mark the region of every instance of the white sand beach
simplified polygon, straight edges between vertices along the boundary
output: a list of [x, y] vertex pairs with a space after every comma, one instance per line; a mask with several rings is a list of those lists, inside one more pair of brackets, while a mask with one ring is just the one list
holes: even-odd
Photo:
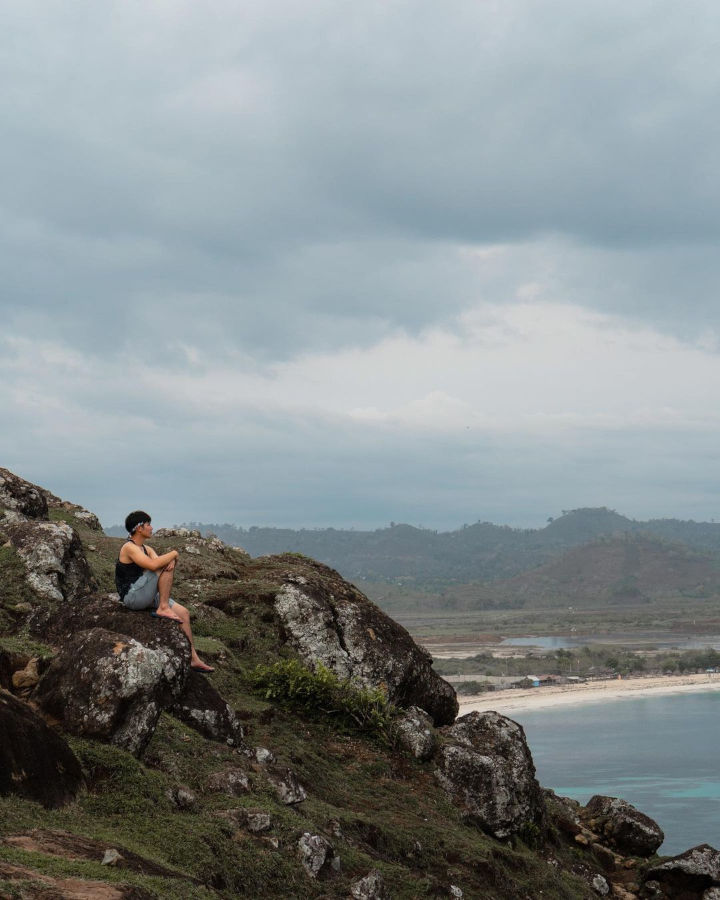
[[511, 716], [513, 712], [545, 709], [570, 705], [603, 702], [620, 699], [702, 691], [720, 691], [720, 673], [688, 674], [690, 675], [634, 677], [588, 682], [575, 685], [550, 686], [527, 689], [512, 689], [459, 698], [461, 715], [474, 711], [494, 710], [502, 714]]

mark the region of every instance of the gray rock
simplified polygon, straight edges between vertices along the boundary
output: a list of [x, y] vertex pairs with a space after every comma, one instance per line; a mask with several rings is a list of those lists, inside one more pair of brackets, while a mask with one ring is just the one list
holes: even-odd
[[48, 513], [48, 505], [42, 489], [16, 475], [5, 468], [0, 467], [0, 508], [8, 509], [16, 512], [23, 516], [27, 516], [34, 519], [47, 519]]
[[2, 527], [26, 568], [26, 579], [29, 585], [43, 600], [55, 602], [77, 599], [95, 590], [97, 586], [89, 567], [78, 535], [66, 522], [49, 522], [33, 520], [10, 521], [5, 521]]
[[497, 838], [504, 839], [520, 832], [528, 826], [545, 828], [545, 809], [541, 790], [535, 777], [535, 769], [522, 727], [513, 721], [493, 711], [481, 713], [474, 712], [462, 717], [451, 727], [444, 730], [448, 741], [437, 754], [438, 767], [435, 773], [437, 780], [461, 808], [467, 820]]
[[189, 668], [190, 648], [186, 637], [169, 622], [159, 629], [154, 618], [138, 613], [125, 613], [148, 622], [143, 642], [126, 634], [99, 628], [83, 631], [67, 639], [61, 651], [44, 674], [33, 697], [43, 710], [62, 722], [65, 729], [73, 734], [108, 741], [140, 756], [150, 740], [162, 710], [172, 705], [182, 691]]
[[610, 888], [607, 881], [603, 876], [598, 874], [593, 877], [592, 882], [592, 886], [597, 893], [601, 896], [607, 896], [610, 892]]
[[180, 810], [187, 811], [192, 811], [198, 806], [198, 798], [194, 791], [185, 785], [179, 785], [169, 791], [169, 796]]
[[417, 645], [405, 629], [386, 615], [357, 589], [327, 567], [309, 560], [302, 560], [302, 573], [288, 572], [285, 583], [275, 597], [274, 608], [283, 628], [288, 642], [308, 665], [323, 664], [341, 678], [353, 678], [359, 685], [370, 688], [384, 687], [391, 702], [402, 707], [418, 706], [431, 715], [436, 725], [450, 724], [457, 714], [458, 704], [454, 689], [433, 671], [431, 654]]
[[309, 876], [315, 879], [328, 875], [337, 868], [333, 863], [336, 858], [333, 846], [322, 836], [304, 832], [298, 842], [298, 851], [302, 865]]
[[388, 896], [387, 890], [381, 873], [374, 868], [370, 873], [362, 878], [352, 882], [350, 887], [351, 895], [356, 900], [387, 900]]
[[252, 752], [256, 761], [262, 765], [266, 765], [275, 761], [275, 756], [269, 749], [262, 747], [256, 747]]
[[702, 900], [720, 900], [720, 887], [712, 887], [705, 891], [702, 896]]
[[449, 889], [449, 896], [458, 900], [462, 900], [463, 896], [463, 891], [457, 886], [451, 885]]
[[246, 773], [240, 769], [230, 769], [220, 772], [214, 773], [207, 778], [206, 785], [208, 790], [238, 796], [249, 792], [251, 788], [249, 779]]
[[246, 829], [252, 833], [261, 833], [272, 828], [272, 821], [271, 816], [267, 811], [260, 809], [249, 809], [241, 808], [227, 811], [226, 815], [237, 825]]
[[272, 827], [272, 823], [271, 816], [267, 813], [263, 811], [253, 811], [249, 810], [247, 816], [247, 827], [250, 832], [255, 833], [259, 833], [268, 830]]
[[286, 805], [293, 805], [302, 802], [307, 799], [307, 793], [298, 780], [294, 772], [288, 768], [271, 770], [267, 776], [269, 781], [274, 788], [279, 799]]
[[234, 711], [219, 693], [207, 678], [194, 671], [190, 671], [181, 695], [170, 708], [171, 713], [206, 737], [218, 741], [224, 741], [231, 746], [242, 745], [244, 733], [241, 723]]
[[431, 717], [423, 710], [414, 706], [403, 712], [395, 722], [395, 732], [399, 746], [411, 753], [418, 759], [422, 761], [429, 760], [434, 755], [438, 744]]
[[116, 866], [119, 862], [123, 860], [123, 857], [116, 849], [110, 848], [105, 851], [101, 864], [103, 865]]
[[713, 887], [720, 887], [720, 852], [708, 844], [701, 844], [646, 870], [646, 883], [652, 881], [660, 883], [664, 890], [679, 892], [701, 892]]
[[656, 822], [639, 811], [629, 803], [621, 799], [596, 794], [590, 799], [582, 815], [583, 819], [598, 833], [604, 835], [610, 845], [624, 855], [630, 855], [648, 857], [655, 853], [664, 840], [664, 833]]
[[0, 690], [0, 795], [15, 794], [42, 804], [46, 807], [59, 807], [74, 799], [83, 782], [82, 770], [79, 762], [64, 739], [47, 725], [43, 719], [28, 705], [4, 690]]

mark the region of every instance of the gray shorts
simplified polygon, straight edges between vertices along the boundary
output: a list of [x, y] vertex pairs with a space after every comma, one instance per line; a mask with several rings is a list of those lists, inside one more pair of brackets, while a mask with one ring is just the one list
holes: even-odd
[[[157, 590], [158, 574], [147, 569], [131, 586], [123, 599], [124, 605], [132, 610], [142, 610], [150, 608], [158, 609], [159, 601], [159, 596]], [[168, 603], [172, 607], [175, 601], [171, 598]]]

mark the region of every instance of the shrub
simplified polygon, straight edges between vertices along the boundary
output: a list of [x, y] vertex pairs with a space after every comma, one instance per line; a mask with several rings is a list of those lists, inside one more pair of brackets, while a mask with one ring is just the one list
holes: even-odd
[[372, 733], [388, 739], [396, 709], [388, 702], [385, 692], [379, 688], [371, 689], [360, 687], [348, 679], [341, 679], [319, 662], [314, 670], [309, 669], [296, 659], [278, 661], [270, 665], [257, 665], [249, 677], [253, 688], [267, 699], [283, 703], [307, 715], [314, 716], [320, 715], [334, 717], [339, 724], [352, 729]]

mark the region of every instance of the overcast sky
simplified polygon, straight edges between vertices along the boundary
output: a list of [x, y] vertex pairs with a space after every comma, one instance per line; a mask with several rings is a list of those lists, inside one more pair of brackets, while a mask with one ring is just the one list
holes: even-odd
[[160, 524], [194, 521], [297, 526], [380, 527], [394, 520], [444, 530], [480, 520], [535, 527], [564, 508], [605, 505], [632, 517], [720, 518], [720, 253], [720, 7], [711, 2], [576, 0], [238, 0], [7, 0], [0, 16], [0, 323], [0, 464], [98, 513], [107, 527], [141, 506]]

